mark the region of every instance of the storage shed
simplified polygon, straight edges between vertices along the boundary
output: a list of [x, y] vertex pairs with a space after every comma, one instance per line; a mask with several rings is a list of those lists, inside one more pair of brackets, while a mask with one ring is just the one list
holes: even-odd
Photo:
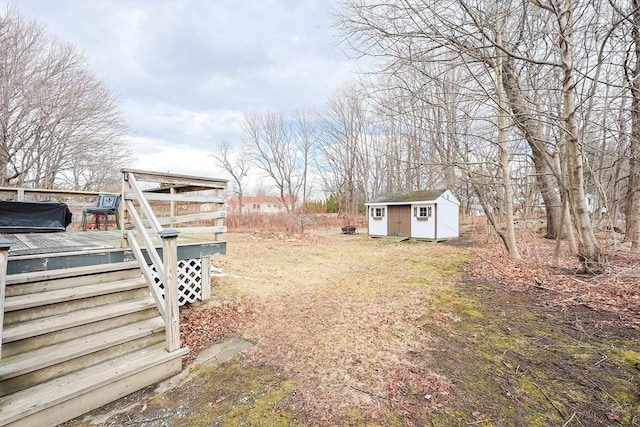
[[439, 241], [459, 237], [459, 211], [460, 203], [451, 191], [446, 189], [430, 190], [403, 193], [387, 194], [372, 199], [364, 204], [367, 208], [368, 235], [372, 237], [395, 236], [434, 240]]

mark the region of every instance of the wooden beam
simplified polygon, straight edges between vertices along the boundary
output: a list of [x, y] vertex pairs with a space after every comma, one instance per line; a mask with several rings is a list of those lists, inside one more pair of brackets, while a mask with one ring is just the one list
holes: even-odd
[[20, 194], [44, 194], [76, 196], [93, 197], [99, 196], [100, 192], [86, 191], [65, 190], [57, 189], [46, 189], [28, 188], [6, 187], [0, 187], [0, 192], [6, 192]]
[[228, 180], [224, 179], [178, 174], [139, 170], [127, 168], [123, 168], [120, 172], [125, 173], [134, 174], [138, 180], [146, 182], [156, 182], [164, 184], [175, 184], [199, 186], [203, 186], [209, 188], [221, 188], [226, 189], [227, 187]]
[[[200, 203], [223, 204], [226, 200], [222, 197], [216, 196], [181, 194], [171, 194], [147, 192], [143, 192], [143, 194], [145, 199], [149, 201], [179, 202], [196, 203]], [[125, 192], [125, 199], [130, 200], [135, 200], [140, 198], [141, 196], [133, 192]]]
[[209, 227], [179, 227], [178, 229], [181, 233], [190, 234], [208, 234], [223, 233], [227, 231], [227, 227], [225, 226], [219, 227], [221, 226], [213, 226]]
[[[170, 201], [170, 216], [172, 217], [176, 217], [177, 215], [177, 204], [174, 198]], [[175, 188], [171, 187], [173, 188], [170, 188], [170, 195], [173, 197], [176, 193]], [[175, 224], [172, 224], [171, 227], [175, 227]]]
[[219, 211], [217, 212], [206, 212], [195, 214], [158, 218], [159, 223], [162, 225], [177, 223], [182, 223], [198, 221], [204, 221], [226, 217], [226, 213], [223, 211]]
[[[151, 207], [140, 189], [134, 176], [129, 174], [128, 180], [133, 191], [136, 196], [136, 198], [139, 202], [143, 214], [149, 221], [154, 232], [156, 233], [160, 232], [162, 228], [158, 222], [156, 217]], [[127, 202], [127, 208], [130, 213], [135, 212], [135, 208], [131, 202], [129, 198], [126, 198]]]

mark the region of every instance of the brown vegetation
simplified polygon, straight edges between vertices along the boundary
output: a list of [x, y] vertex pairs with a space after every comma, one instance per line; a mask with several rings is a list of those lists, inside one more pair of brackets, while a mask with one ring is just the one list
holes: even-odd
[[559, 268], [550, 267], [553, 243], [533, 233], [521, 248], [525, 259], [516, 263], [501, 252], [500, 243], [477, 226], [466, 230], [462, 239], [438, 244], [422, 242], [393, 243], [360, 235], [341, 235], [338, 227], [305, 234], [258, 232], [228, 234], [228, 255], [213, 260], [225, 275], [214, 279], [212, 301], [183, 312], [183, 340], [196, 350], [233, 334], [253, 342], [255, 347], [224, 367], [203, 370], [195, 380], [159, 396], [142, 395], [122, 401], [121, 407], [135, 402], [136, 407], [108, 419], [103, 425], [261, 425], [265, 426], [310, 425], [407, 425], [460, 426], [639, 425], [640, 401], [637, 394], [640, 372], [637, 258], [623, 251], [612, 253], [609, 270], [596, 278], [575, 275], [576, 257], [563, 254]]

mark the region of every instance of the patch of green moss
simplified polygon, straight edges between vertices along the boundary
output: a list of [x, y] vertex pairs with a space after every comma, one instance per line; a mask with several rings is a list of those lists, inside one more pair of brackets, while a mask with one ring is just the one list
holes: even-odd
[[638, 399], [635, 390], [629, 386], [629, 382], [623, 379], [610, 377], [607, 382], [607, 390], [601, 390], [601, 393], [603, 401], [608, 401], [616, 405], [628, 406], [634, 403], [638, 404]]
[[438, 293], [432, 300], [433, 305], [439, 309], [446, 308], [454, 314], [467, 317], [473, 320], [482, 319], [484, 316], [478, 305], [477, 301], [465, 296], [453, 288], [449, 288], [444, 292]]
[[[400, 427], [404, 425], [404, 423], [402, 419], [395, 415], [389, 412], [388, 411], [385, 415], [383, 424], [382, 422], [380, 426], [399, 427]], [[371, 424], [366, 424], [369, 425]]]
[[596, 359], [593, 352], [576, 352], [571, 355], [571, 357], [575, 360], [579, 362], [587, 362], [592, 361]]
[[224, 426], [236, 426], [240, 425], [274, 427], [285, 427], [290, 425], [290, 421], [292, 414], [286, 411], [279, 410], [278, 405], [293, 391], [294, 387], [293, 381], [284, 381], [279, 383], [270, 385], [268, 390], [253, 395], [249, 397], [243, 397], [239, 402], [225, 417]]
[[527, 378], [524, 377], [519, 379], [519, 385], [524, 393], [530, 398], [535, 401], [538, 408], [546, 407], [546, 410], [527, 415], [528, 425], [535, 426], [541, 426], [554, 425], [562, 421], [560, 413], [567, 413], [565, 405], [555, 397], [553, 390], [546, 390], [541, 386]]
[[420, 266], [423, 271], [436, 275], [439, 277], [445, 277], [449, 278], [454, 277], [459, 277], [464, 274], [463, 265], [472, 259], [468, 254], [458, 251], [446, 251], [444, 252], [433, 252], [427, 253], [424, 257], [416, 258], [409, 258], [404, 261], [407, 263]]
[[462, 266], [471, 259], [470, 258], [459, 253], [457, 254], [448, 254], [447, 258], [429, 259], [429, 267], [433, 272], [441, 277], [451, 278], [454, 277], [461, 277], [464, 273]]
[[537, 338], [548, 338], [555, 339], [558, 335], [551, 330], [549, 329], [533, 329], [528, 332], [534, 337]]
[[[251, 426], [283, 427], [293, 425], [292, 419], [293, 415], [285, 409], [283, 403], [291, 394], [295, 387], [293, 380], [282, 379], [269, 370], [243, 365], [237, 356], [233, 361], [222, 366], [203, 369], [199, 372], [197, 377], [189, 383], [190, 390], [180, 389], [174, 390], [180, 397], [184, 392], [192, 397], [189, 414], [185, 421], [185, 425], [210, 425], [214, 419], [217, 425], [228, 426], [236, 426], [240, 425]], [[176, 402], [182, 401], [177, 397]]]
[[640, 370], [640, 352], [638, 352], [631, 350], [619, 348], [615, 348], [612, 352], [613, 357], [620, 361], [620, 362], [631, 366], [636, 369]]

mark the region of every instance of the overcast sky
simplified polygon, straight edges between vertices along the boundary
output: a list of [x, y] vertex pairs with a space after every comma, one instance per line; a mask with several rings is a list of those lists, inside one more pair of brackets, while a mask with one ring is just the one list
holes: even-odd
[[337, 0], [302, 0], [204, 1], [29, 0], [14, 1], [23, 15], [32, 18], [62, 40], [67, 41], [86, 54], [89, 65], [121, 101], [121, 111], [128, 127], [130, 140], [137, 158], [136, 168], [197, 175], [220, 176], [220, 172], [209, 156], [217, 143], [225, 139], [234, 144], [239, 143], [242, 137], [241, 125], [244, 113], [251, 111], [291, 111], [303, 107], [320, 107], [337, 87], [353, 78], [356, 65], [334, 43], [331, 27], [331, 13], [338, 5]]

